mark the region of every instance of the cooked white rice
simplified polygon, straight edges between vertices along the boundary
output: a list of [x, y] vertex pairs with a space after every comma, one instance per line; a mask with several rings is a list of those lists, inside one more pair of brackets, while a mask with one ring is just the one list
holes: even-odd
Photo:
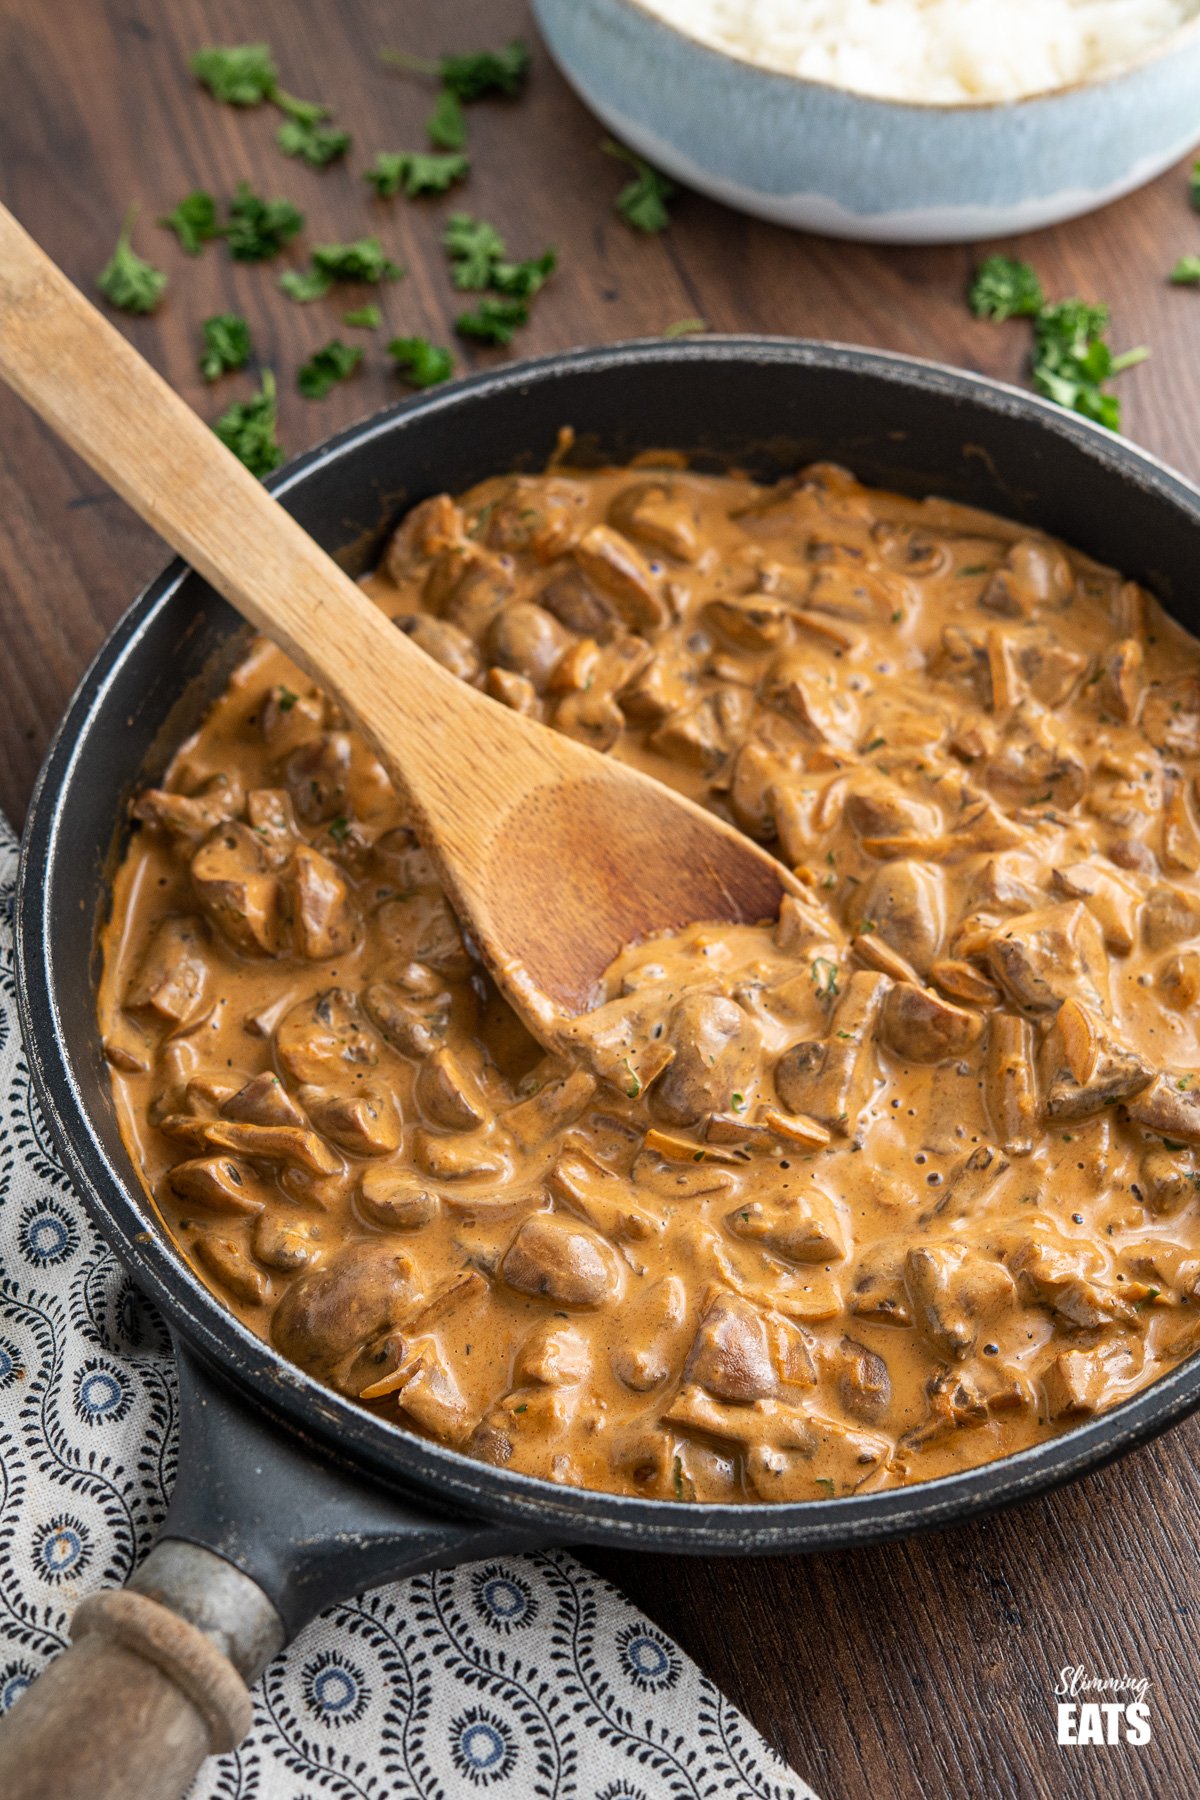
[[952, 102], [1008, 99], [1065, 85], [1132, 58], [1199, 12], [1200, 0], [640, 0], [643, 5], [694, 38], [769, 67], [883, 97], [932, 102]]

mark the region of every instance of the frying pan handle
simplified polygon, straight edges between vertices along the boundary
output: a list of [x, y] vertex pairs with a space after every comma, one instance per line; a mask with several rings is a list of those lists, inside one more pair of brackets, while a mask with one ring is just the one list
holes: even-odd
[[285, 1431], [212, 1376], [177, 1342], [180, 1394], [179, 1474], [160, 1539], [124, 1591], [100, 1593], [83, 1602], [74, 1616], [71, 1647], [51, 1664], [0, 1723], [0, 1795], [3, 1800], [181, 1800], [206, 1756], [236, 1747], [251, 1725], [250, 1684], [288, 1639], [325, 1606], [384, 1580], [545, 1544], [548, 1536], [480, 1519], [445, 1517], [371, 1484], [355, 1469], [335, 1464], [303, 1439]]
[[244, 1680], [212, 1638], [152, 1598], [128, 1590], [99, 1593], [84, 1601], [73, 1616], [72, 1644], [23, 1695], [0, 1729], [0, 1793], [8, 1800], [182, 1800], [207, 1754], [232, 1749], [249, 1729], [252, 1702]]

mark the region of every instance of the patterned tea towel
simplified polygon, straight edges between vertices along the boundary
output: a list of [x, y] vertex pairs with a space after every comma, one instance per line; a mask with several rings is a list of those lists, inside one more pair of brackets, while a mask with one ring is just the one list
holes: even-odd
[[[329, 1610], [272, 1663], [256, 1688], [253, 1730], [238, 1751], [204, 1765], [194, 1800], [493, 1800], [816, 1800], [814, 1796], [677, 1647], [619, 1594], [563, 1552], [515, 1556], [393, 1584]], [[161, 1325], [92, 1228], [54, 1155], [30, 1085], [17, 1029], [12, 921], [17, 842], [0, 819], [0, 1712], [13, 1703], [44, 1663], [67, 1644], [70, 1612], [89, 1592], [122, 1582], [152, 1542], [175, 1474], [175, 1384], [169, 1345]]]

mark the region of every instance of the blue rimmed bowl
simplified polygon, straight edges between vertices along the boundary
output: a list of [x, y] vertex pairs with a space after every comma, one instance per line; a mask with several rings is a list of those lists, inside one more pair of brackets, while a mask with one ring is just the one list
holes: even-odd
[[845, 238], [901, 243], [973, 241], [1034, 229], [1094, 210], [1152, 179], [1200, 141], [1200, 15], [1138, 57], [1073, 85], [1009, 101], [939, 104], [883, 99], [786, 73], [710, 48], [649, 12], [636, 0], [531, 0], [545, 41], [564, 75], [615, 136], [680, 181], [741, 210], [790, 226]]

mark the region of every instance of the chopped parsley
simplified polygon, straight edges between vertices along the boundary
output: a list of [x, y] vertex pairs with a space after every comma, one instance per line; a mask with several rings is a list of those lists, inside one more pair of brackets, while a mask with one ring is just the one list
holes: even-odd
[[459, 334], [486, 343], [506, 345], [528, 318], [528, 303], [540, 290], [557, 265], [557, 253], [551, 248], [539, 257], [517, 262], [508, 259], [505, 241], [491, 224], [462, 212], [449, 218], [442, 239], [450, 260], [453, 282], [460, 290], [480, 292], [491, 290], [474, 310], [461, 314], [455, 325]]
[[1115, 356], [1106, 340], [1109, 308], [1073, 298], [1058, 302], [1047, 302], [1035, 272], [1026, 264], [994, 256], [981, 265], [970, 291], [971, 308], [980, 316], [1001, 320], [1017, 316], [1030, 317], [1033, 325], [1032, 378], [1037, 393], [1114, 431], [1120, 428], [1120, 401], [1104, 387], [1106, 382], [1145, 359], [1150, 353], [1142, 347]]
[[971, 309], [977, 317], [1001, 321], [1020, 316], [1034, 317], [1045, 302], [1041, 281], [1030, 264], [999, 255], [992, 255], [981, 264], [970, 287], [969, 298]]
[[877, 736], [864, 746], [864, 754], [869, 754], [886, 745], [887, 741], [884, 736]]
[[819, 957], [812, 962], [811, 971], [813, 982], [819, 997], [827, 999], [837, 997], [839, 990], [839, 973], [836, 963], [827, 958]]
[[1189, 189], [1191, 204], [1196, 210], [1200, 211], [1200, 158], [1194, 162], [1189, 178]]
[[523, 87], [532, 59], [528, 45], [523, 40], [515, 39], [502, 48], [458, 55], [447, 55], [435, 60], [420, 58], [405, 52], [387, 49], [380, 51], [380, 59], [390, 66], [412, 73], [438, 77], [445, 90], [460, 102], [469, 103], [490, 96], [515, 97]]
[[734, 1091], [731, 1095], [731, 1110], [738, 1114], [745, 1109], [746, 1103], [745, 1095], [738, 1091]]
[[349, 327], [368, 329], [377, 329], [382, 321], [381, 309], [373, 303], [359, 308], [349, 310], [343, 313], [343, 323]]
[[493, 267], [506, 256], [506, 248], [503, 240], [493, 226], [466, 213], [457, 213], [450, 217], [443, 233], [442, 241], [451, 262], [452, 279], [456, 288], [466, 291], [482, 290], [490, 286]]
[[403, 277], [405, 270], [386, 256], [377, 236], [369, 236], [354, 241], [317, 245], [312, 252], [312, 269], [305, 271], [290, 270], [280, 277], [280, 289], [298, 302], [307, 302], [322, 298], [337, 280], [376, 284]]
[[1104, 337], [1109, 320], [1109, 308], [1073, 299], [1042, 307], [1034, 322], [1033, 380], [1037, 392], [1115, 431], [1120, 427], [1120, 399], [1104, 391], [1103, 383], [1146, 359], [1150, 352], [1143, 346], [1115, 356]]
[[627, 1097], [631, 1099], [637, 1099], [642, 1090], [642, 1084], [628, 1057], [622, 1060], [630, 1079], [629, 1084], [625, 1090]]
[[279, 710], [285, 713], [290, 711], [296, 703], [299, 696], [282, 684], [278, 689], [279, 701]]
[[138, 210], [135, 205], [129, 211], [122, 226], [112, 255], [97, 279], [97, 287], [111, 306], [135, 314], [150, 314], [156, 309], [168, 284], [168, 276], [137, 254], [131, 247], [131, 236]]
[[528, 308], [522, 300], [501, 297], [485, 296], [474, 310], [460, 314], [455, 323], [455, 329], [462, 336], [492, 345], [505, 346], [511, 342], [517, 330], [528, 322]]
[[339, 815], [330, 822], [328, 827], [329, 833], [339, 845], [345, 841], [350, 829], [349, 820], [343, 815]]
[[331, 290], [332, 279], [321, 271], [309, 270], [288, 270], [280, 276], [278, 286], [284, 293], [297, 302], [306, 303], [322, 298]]
[[225, 231], [232, 259], [244, 262], [258, 262], [273, 259], [303, 227], [305, 216], [290, 202], [281, 198], [268, 201], [257, 195], [247, 182], [240, 181], [230, 207], [230, 216]]
[[248, 322], [238, 314], [224, 313], [207, 318], [202, 325], [203, 351], [199, 360], [200, 371], [207, 382], [216, 381], [222, 374], [244, 368], [253, 352]]
[[614, 201], [615, 208], [631, 228], [648, 235], [658, 233], [666, 229], [670, 221], [667, 203], [676, 193], [675, 184], [637, 154], [611, 139], [606, 139], [602, 146], [606, 153], [628, 164], [634, 171], [634, 175], [619, 192]]
[[302, 160], [312, 167], [324, 167], [342, 157], [350, 147], [351, 137], [347, 130], [315, 120], [291, 117], [285, 120], [277, 132], [276, 142], [284, 154]]
[[1189, 255], [1179, 259], [1170, 273], [1170, 281], [1176, 285], [1200, 285], [1200, 255]]
[[709, 328], [707, 321], [699, 316], [680, 318], [665, 327], [661, 335], [668, 340], [688, 335], [699, 334], [708, 332]]
[[375, 284], [400, 278], [404, 273], [403, 268], [387, 257], [377, 236], [372, 235], [348, 242], [317, 245], [312, 252], [313, 268], [332, 279]]
[[364, 172], [364, 180], [372, 184], [380, 198], [393, 198], [402, 190], [410, 198], [445, 192], [456, 182], [466, 178], [470, 167], [469, 158], [463, 153], [379, 152], [372, 167]]
[[284, 461], [284, 452], [277, 439], [277, 405], [275, 379], [270, 369], [262, 371], [260, 391], [249, 400], [232, 404], [214, 424], [213, 429], [220, 440], [255, 475], [261, 477], [276, 469]]
[[453, 357], [450, 350], [420, 337], [395, 337], [389, 343], [386, 349], [397, 365], [397, 371], [410, 386], [421, 389], [431, 387], [447, 380], [453, 374]]
[[217, 204], [212, 194], [204, 190], [194, 190], [169, 212], [158, 219], [158, 224], [174, 231], [184, 252], [192, 256], [199, 254], [204, 244], [223, 234], [218, 215]]
[[350, 133], [322, 122], [329, 118], [329, 108], [319, 103], [303, 101], [283, 90], [269, 46], [265, 42], [232, 46], [210, 46], [195, 53], [189, 61], [193, 72], [218, 101], [240, 107], [255, 107], [267, 101], [277, 107], [286, 117], [277, 134], [277, 145], [287, 155], [300, 158], [314, 167], [323, 167], [341, 157], [351, 144]]
[[237, 46], [207, 47], [195, 53], [190, 60], [191, 70], [220, 102], [240, 107], [253, 107], [273, 97], [278, 88], [278, 75], [267, 43], [256, 43]]
[[467, 140], [466, 120], [460, 100], [451, 89], [443, 87], [426, 122], [426, 130], [430, 141], [436, 149], [447, 151], [461, 150], [465, 147]]
[[323, 399], [334, 385], [347, 379], [355, 372], [362, 360], [362, 348], [346, 346], [339, 339], [333, 339], [316, 351], [310, 359], [299, 368], [297, 375], [297, 386], [300, 393], [310, 399]]

